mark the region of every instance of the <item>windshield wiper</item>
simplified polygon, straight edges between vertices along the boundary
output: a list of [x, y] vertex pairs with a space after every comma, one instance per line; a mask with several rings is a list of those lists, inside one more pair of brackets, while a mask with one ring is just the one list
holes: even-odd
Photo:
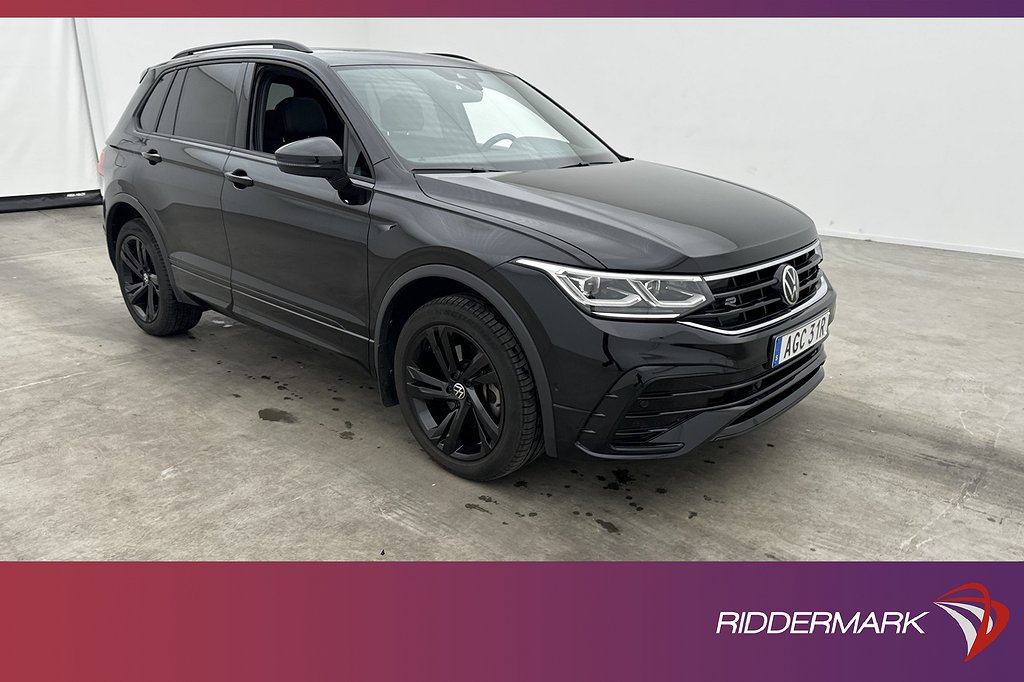
[[601, 161], [589, 162], [581, 161], [577, 163], [559, 167], [559, 169], [580, 167], [584, 167], [594, 165], [602, 165], [615, 163], [611, 161]]
[[453, 167], [439, 167], [435, 168], [414, 168], [410, 171], [414, 173], [420, 172], [423, 173], [439, 173], [443, 172], [460, 173], [479, 173], [500, 172], [499, 170], [486, 168], [476, 167], [459, 168]]

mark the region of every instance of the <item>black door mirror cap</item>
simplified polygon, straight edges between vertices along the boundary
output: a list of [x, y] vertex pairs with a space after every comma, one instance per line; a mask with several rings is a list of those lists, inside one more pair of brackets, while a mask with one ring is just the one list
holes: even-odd
[[275, 161], [282, 172], [293, 175], [324, 178], [332, 182], [343, 182], [347, 177], [342, 150], [333, 139], [325, 136], [319, 136], [295, 141], [281, 146], [275, 153]]

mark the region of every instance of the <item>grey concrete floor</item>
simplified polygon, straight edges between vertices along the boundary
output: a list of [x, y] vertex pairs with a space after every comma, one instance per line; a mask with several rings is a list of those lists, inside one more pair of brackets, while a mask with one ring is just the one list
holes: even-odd
[[[442, 472], [417, 448], [396, 409], [380, 407], [372, 381], [351, 363], [208, 312], [190, 335], [159, 340], [139, 332], [125, 312], [101, 238], [99, 208], [0, 214], [0, 559], [681, 560], [1022, 560], [1024, 548], [1024, 261], [826, 238], [826, 270], [840, 293], [840, 309], [828, 343], [827, 379], [811, 397], [785, 415], [743, 438], [704, 447], [684, 459], [643, 463], [566, 463], [547, 458], [506, 479], [485, 485], [464, 481]], [[266, 408], [287, 411], [295, 423], [260, 419]]]

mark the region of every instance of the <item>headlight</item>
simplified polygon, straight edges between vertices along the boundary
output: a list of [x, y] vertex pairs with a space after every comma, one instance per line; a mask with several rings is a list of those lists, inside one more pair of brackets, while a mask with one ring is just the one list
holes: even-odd
[[603, 317], [639, 319], [673, 319], [697, 309], [712, 299], [712, 295], [703, 278], [696, 276], [628, 274], [580, 269], [521, 257], [515, 263], [546, 272], [572, 300], [590, 314]]

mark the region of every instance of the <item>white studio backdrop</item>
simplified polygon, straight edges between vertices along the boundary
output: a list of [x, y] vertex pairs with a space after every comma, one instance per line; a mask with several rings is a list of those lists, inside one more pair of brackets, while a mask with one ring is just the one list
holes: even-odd
[[[357, 47], [461, 53], [485, 63], [516, 72], [570, 109], [621, 153], [719, 176], [778, 195], [807, 211], [825, 234], [1024, 257], [1024, 87], [1024, 20], [637, 19], [105, 19], [5, 20], [0, 26], [0, 50], [6, 55], [0, 121], [24, 146], [0, 150], [0, 168], [20, 182], [15, 193], [5, 176], [0, 196], [72, 189], [95, 163], [94, 137], [100, 147], [137, 85], [142, 70], [191, 45], [250, 38], [288, 38], [316, 46]], [[25, 112], [22, 86], [46, 104]], [[10, 47], [10, 37], [33, 46], [30, 54]], [[46, 45], [46, 79], [38, 74], [42, 44]], [[92, 169], [90, 188], [99, 186]]]
[[0, 129], [5, 133], [0, 152], [0, 197], [5, 197], [93, 190], [98, 187], [96, 172], [96, 147], [94, 143], [73, 22], [69, 19], [2, 19], [0, 23], [0, 60], [3, 70], [0, 80]]

